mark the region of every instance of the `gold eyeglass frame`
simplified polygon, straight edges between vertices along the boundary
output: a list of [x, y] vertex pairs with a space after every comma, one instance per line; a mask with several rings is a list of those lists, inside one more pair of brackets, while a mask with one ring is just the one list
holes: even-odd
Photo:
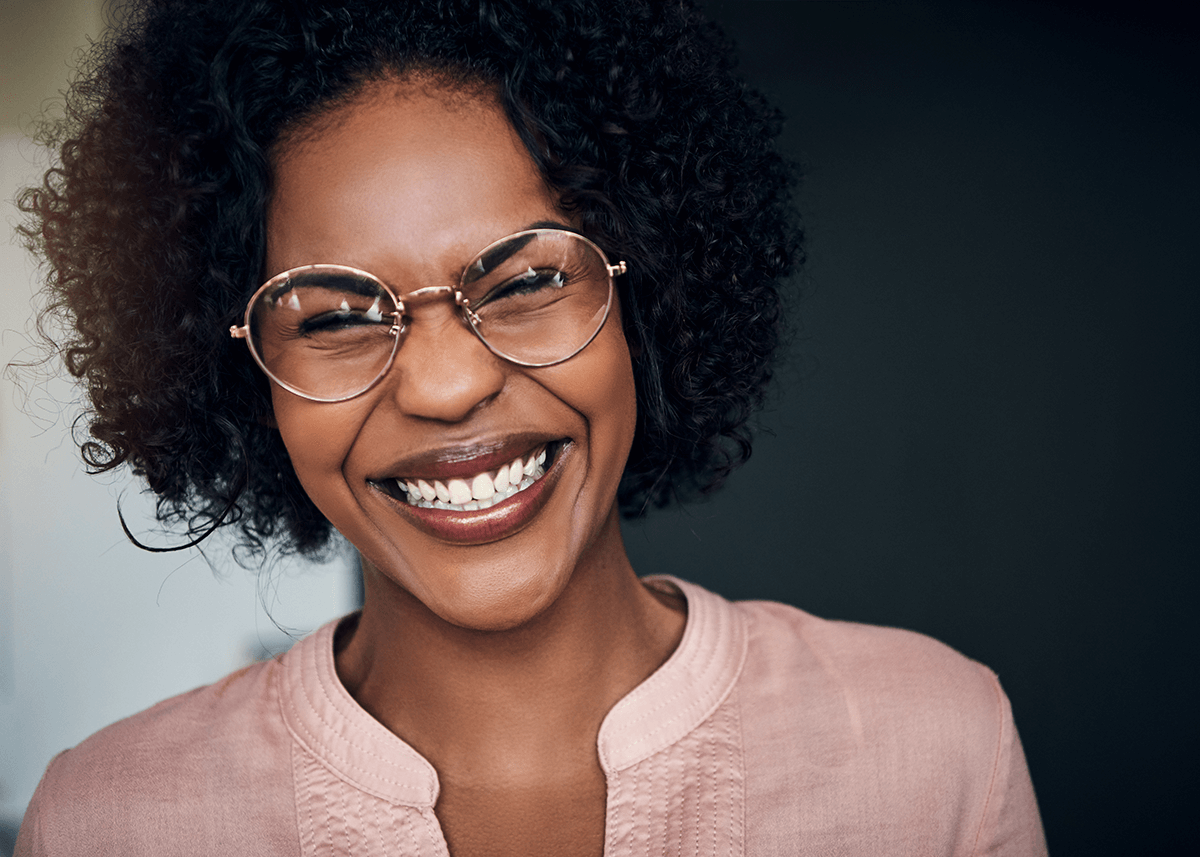
[[[406, 303], [445, 296], [451, 298], [460, 311], [460, 319], [493, 354], [513, 364], [528, 368], [542, 368], [561, 364], [578, 354], [592, 342], [604, 327], [610, 314], [615, 292], [614, 278], [627, 272], [625, 260], [612, 265], [602, 249], [582, 234], [567, 229], [538, 228], [518, 231], [494, 241], [475, 254], [460, 276], [459, 287], [443, 286], [428, 286], [400, 295], [374, 274], [355, 267], [330, 263], [317, 263], [294, 267], [273, 276], [261, 285], [247, 302], [242, 325], [233, 325], [228, 329], [232, 338], [245, 340], [253, 359], [272, 381], [297, 396], [320, 403], [336, 403], [351, 400], [366, 393], [378, 384], [390, 371], [399, 348], [402, 334], [407, 330]], [[396, 309], [389, 313], [394, 320], [388, 334], [393, 337], [392, 348], [387, 360], [374, 379], [362, 389], [350, 394], [333, 398], [324, 398], [302, 391], [278, 377], [267, 367], [250, 334], [253, 306], [264, 292], [302, 273], [314, 270], [334, 272], [365, 278], [380, 287], [391, 299]], [[482, 321], [471, 308], [469, 299], [463, 294], [467, 274], [474, 263], [495, 248], [519, 237], [562, 233], [583, 242], [597, 253], [607, 272], [608, 293], [602, 318], [596, 328], [584, 342], [568, 355], [548, 362], [530, 362], [521, 360], [504, 353], [488, 341], [477, 327]]]

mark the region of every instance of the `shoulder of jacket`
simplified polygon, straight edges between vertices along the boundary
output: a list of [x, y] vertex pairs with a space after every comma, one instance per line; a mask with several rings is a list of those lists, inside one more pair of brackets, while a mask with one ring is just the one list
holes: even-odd
[[160, 815], [177, 813], [190, 794], [211, 784], [216, 771], [234, 777], [239, 768], [260, 763], [262, 754], [275, 751], [260, 739], [264, 723], [269, 732], [278, 707], [273, 686], [278, 663], [267, 661], [242, 669], [213, 684], [182, 693], [101, 729], [74, 747], [58, 754], [49, 764], [23, 819], [17, 854], [98, 854], [127, 840], [133, 829], [153, 823]]
[[908, 630], [820, 618], [794, 607], [773, 602], [751, 601], [736, 604], [747, 625], [751, 642], [747, 668], [752, 676], [764, 676], [783, 669], [795, 671], [797, 680], [809, 679], [804, 684], [821, 686], [858, 708], [864, 718], [876, 711], [893, 724], [903, 725], [907, 720], [934, 720], [943, 728], [956, 728], [977, 733], [975, 738], [993, 746], [1002, 720], [1010, 717], [1008, 702], [993, 671], [930, 636]]

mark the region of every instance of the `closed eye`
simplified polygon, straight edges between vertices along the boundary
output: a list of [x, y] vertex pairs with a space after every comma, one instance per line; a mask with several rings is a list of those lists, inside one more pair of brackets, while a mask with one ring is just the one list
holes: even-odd
[[301, 322], [299, 330], [300, 334], [318, 333], [342, 328], [355, 327], [380, 323], [378, 319], [372, 319], [360, 312], [332, 311], [305, 319]]
[[527, 268], [526, 272], [510, 279], [492, 289], [478, 304], [480, 306], [507, 298], [535, 293], [547, 289], [560, 290], [568, 284], [568, 278], [565, 272], [557, 269], [539, 269]]
[[[385, 318], [381, 306], [381, 300], [377, 298], [371, 306], [365, 309], [352, 308], [348, 299], [343, 299], [338, 307], [303, 319], [300, 323], [298, 332], [302, 335], [346, 328], [380, 324], [384, 322]], [[390, 323], [390, 318], [386, 320]]]

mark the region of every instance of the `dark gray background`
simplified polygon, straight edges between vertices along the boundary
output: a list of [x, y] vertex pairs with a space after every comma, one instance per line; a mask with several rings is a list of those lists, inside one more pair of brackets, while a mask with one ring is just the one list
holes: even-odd
[[1194, 649], [1197, 553], [1197, 170], [1196, 34], [1152, 5], [1115, 10], [1032, 4], [713, 2], [707, 6], [740, 44], [743, 70], [788, 116], [782, 147], [807, 171], [799, 199], [807, 224], [810, 260], [793, 309], [796, 331], [752, 460], [715, 499], [626, 528], [628, 546], [639, 573], [675, 572], [734, 598], [782, 599], [822, 616], [901, 626], [933, 635], [996, 670], [1013, 702], [1054, 855], [1178, 854], [1196, 844], [1194, 768], [1197, 757]]

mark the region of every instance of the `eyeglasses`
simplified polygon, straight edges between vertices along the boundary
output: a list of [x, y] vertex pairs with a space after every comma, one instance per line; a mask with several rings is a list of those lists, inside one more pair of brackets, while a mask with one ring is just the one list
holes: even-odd
[[626, 272], [626, 262], [610, 263], [601, 249], [582, 235], [562, 229], [533, 229], [516, 233], [490, 244], [466, 266], [457, 289], [447, 286], [428, 286], [400, 295], [372, 273], [344, 265], [314, 264], [283, 271], [265, 282], [247, 303], [243, 325], [230, 327], [230, 336], [246, 340], [253, 358], [272, 380], [291, 392], [316, 402], [341, 402], [361, 395], [378, 383], [390, 368], [409, 325], [408, 307], [422, 300], [451, 297], [465, 323], [491, 352], [517, 365], [536, 368], [556, 365], [576, 355], [596, 337], [607, 319], [613, 300], [613, 277]]

